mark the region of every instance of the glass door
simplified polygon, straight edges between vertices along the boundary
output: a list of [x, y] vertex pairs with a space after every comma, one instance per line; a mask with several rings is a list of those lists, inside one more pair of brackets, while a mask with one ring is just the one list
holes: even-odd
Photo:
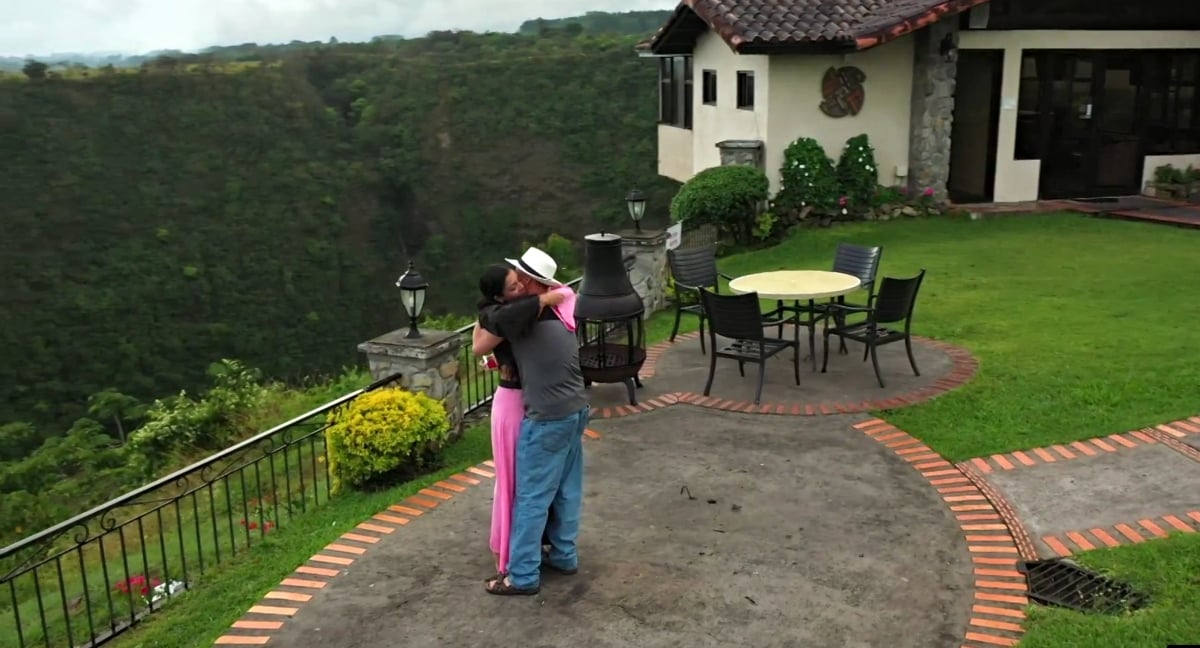
[[1043, 95], [1043, 103], [1048, 109], [1043, 111], [1043, 119], [1048, 119], [1047, 137], [1043, 144], [1043, 155], [1041, 163], [1040, 192], [1043, 198], [1071, 198], [1089, 195], [1095, 171], [1094, 136], [1099, 78], [1096, 74], [1095, 56], [1088, 52], [1055, 52], [1048, 57], [1049, 97]]
[[1096, 142], [1095, 167], [1089, 194], [1110, 196], [1137, 194], [1140, 189], [1142, 160], [1141, 141], [1137, 116], [1138, 100], [1138, 56], [1132, 53], [1106, 52], [1098, 56], [1098, 89], [1094, 110], [1095, 116], [1093, 122]]

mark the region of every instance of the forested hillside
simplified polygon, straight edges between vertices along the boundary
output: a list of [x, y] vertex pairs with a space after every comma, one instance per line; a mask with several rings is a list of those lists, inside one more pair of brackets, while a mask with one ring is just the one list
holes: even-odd
[[540, 35], [551, 29], [566, 29], [591, 34], [651, 34], [667, 21], [673, 12], [669, 9], [660, 11], [635, 11], [619, 13], [598, 11], [587, 12], [586, 15], [556, 19], [539, 18], [525, 21], [518, 29], [518, 33], [530, 35]]
[[138, 68], [77, 71], [35, 79], [0, 77], [0, 189], [6, 228], [0, 243], [0, 421], [28, 420], [52, 427], [83, 413], [88, 395], [110, 387], [145, 400], [203, 383], [206, 366], [221, 358], [236, 358], [278, 379], [323, 373], [358, 362], [354, 344], [404, 323], [394, 282], [411, 256], [431, 283], [429, 303], [434, 312], [468, 311], [474, 298], [474, 279], [484, 264], [555, 232], [574, 237], [624, 219], [623, 194], [634, 184], [649, 192], [652, 215], [661, 219], [675, 186], [655, 176], [655, 67], [632, 54], [636, 36], [573, 36], [553, 30], [540, 37], [446, 31], [418, 39], [263, 50], [262, 62], [227, 63], [213, 57], [167, 58]]

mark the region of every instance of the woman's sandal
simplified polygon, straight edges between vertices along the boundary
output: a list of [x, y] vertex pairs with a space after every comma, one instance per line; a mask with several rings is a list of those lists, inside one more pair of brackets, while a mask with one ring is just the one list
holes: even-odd
[[538, 594], [540, 590], [540, 586], [536, 586], [532, 588], [520, 588], [516, 587], [507, 581], [505, 577], [501, 577], [489, 579], [485, 587], [486, 591], [490, 594], [504, 596], [527, 595], [533, 595]]

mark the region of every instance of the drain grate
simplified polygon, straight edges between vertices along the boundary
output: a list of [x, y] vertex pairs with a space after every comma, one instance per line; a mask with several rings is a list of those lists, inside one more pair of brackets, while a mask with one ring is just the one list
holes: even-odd
[[1135, 591], [1131, 585], [1113, 580], [1083, 568], [1074, 562], [1062, 559], [1023, 562], [1020, 569], [1026, 576], [1030, 599], [1042, 604], [1059, 606], [1083, 612], [1106, 614], [1116, 614], [1145, 607], [1149, 602], [1149, 596]]

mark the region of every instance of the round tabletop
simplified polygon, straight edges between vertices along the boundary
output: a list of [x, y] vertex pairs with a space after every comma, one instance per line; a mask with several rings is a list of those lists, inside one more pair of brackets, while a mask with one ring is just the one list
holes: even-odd
[[756, 292], [762, 299], [785, 300], [811, 300], [848, 294], [861, 286], [861, 281], [852, 275], [837, 272], [813, 270], [800, 270], [796, 271], [778, 271], [759, 273], [741, 276], [732, 280], [729, 285], [731, 291], [738, 294]]

